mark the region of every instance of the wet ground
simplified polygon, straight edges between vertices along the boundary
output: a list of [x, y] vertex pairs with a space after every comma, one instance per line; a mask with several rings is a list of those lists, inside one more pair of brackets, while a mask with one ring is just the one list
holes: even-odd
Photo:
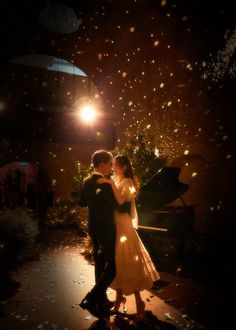
[[[43, 239], [39, 249], [38, 260], [29, 262], [20, 267], [19, 271], [13, 274], [12, 279], [20, 282], [19, 286], [10, 283], [2, 296], [0, 326], [0, 330], [41, 329], [79, 330], [97, 328], [97, 319], [77, 305], [94, 284], [94, 267], [83, 255], [84, 245], [74, 230], [51, 230]], [[228, 324], [234, 319], [233, 308], [233, 300], [234, 294], [231, 281], [231, 277], [223, 273], [220, 265], [215, 271], [215, 278], [205, 280], [193, 278], [180, 273], [176, 274], [160, 271], [161, 279], [151, 290], [142, 292], [142, 296], [145, 302], [147, 311], [143, 325], [132, 319], [136, 311], [133, 296], [127, 296], [127, 313], [131, 318], [122, 319], [111, 316], [107, 326], [111, 329], [216, 329], [232, 329]], [[113, 290], [108, 289], [109, 300], [113, 300], [115, 296]], [[197, 274], [197, 265], [195, 265]]]

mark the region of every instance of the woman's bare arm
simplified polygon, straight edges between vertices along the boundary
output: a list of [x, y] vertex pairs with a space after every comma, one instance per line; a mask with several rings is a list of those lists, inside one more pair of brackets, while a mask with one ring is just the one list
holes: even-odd
[[118, 204], [121, 205], [125, 202], [126, 198], [126, 196], [122, 195], [119, 191], [115, 184], [115, 183], [112, 179], [104, 178], [99, 178], [97, 181], [97, 183], [101, 184], [102, 183], [106, 183], [110, 184], [113, 190], [115, 198], [116, 198]]

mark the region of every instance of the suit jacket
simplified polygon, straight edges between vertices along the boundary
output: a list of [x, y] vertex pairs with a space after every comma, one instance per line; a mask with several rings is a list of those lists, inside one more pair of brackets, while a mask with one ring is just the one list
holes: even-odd
[[79, 205], [83, 207], [88, 207], [89, 211], [88, 229], [90, 236], [97, 239], [108, 240], [115, 240], [115, 230], [116, 230], [114, 218], [114, 211], [117, 205], [117, 204], [111, 185], [106, 183], [100, 184], [96, 182], [98, 178], [103, 177], [100, 175], [95, 173], [90, 176], [84, 180], [82, 192], [79, 201]]

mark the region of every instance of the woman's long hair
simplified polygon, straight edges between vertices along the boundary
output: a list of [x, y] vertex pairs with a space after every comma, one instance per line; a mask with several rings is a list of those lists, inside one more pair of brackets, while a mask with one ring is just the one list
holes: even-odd
[[131, 180], [133, 181], [136, 191], [137, 192], [138, 192], [139, 184], [138, 179], [134, 174], [134, 173], [131, 161], [130, 160], [127, 156], [123, 155], [118, 155], [113, 159], [116, 160], [121, 167], [126, 166], [126, 168], [124, 172], [124, 176], [127, 178], [133, 179]]

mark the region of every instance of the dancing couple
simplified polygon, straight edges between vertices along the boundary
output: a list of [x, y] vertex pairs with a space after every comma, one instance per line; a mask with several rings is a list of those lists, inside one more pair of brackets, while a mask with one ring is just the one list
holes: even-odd
[[[127, 156], [119, 155], [113, 159], [109, 151], [99, 150], [92, 155], [92, 162], [94, 169], [92, 175], [85, 179], [79, 202], [79, 206], [88, 207], [89, 212], [88, 231], [92, 241], [95, 265], [95, 285], [86, 295], [79, 306], [89, 311], [92, 315], [101, 319], [105, 318], [110, 314], [111, 310], [118, 311], [121, 307], [125, 308], [126, 296], [134, 294], [136, 303], [137, 317], [142, 317], [145, 309], [145, 304], [141, 296], [140, 291], [151, 288], [154, 281], [160, 278], [156, 269], [136, 230], [138, 222], [138, 218], [135, 204], [135, 200], [138, 190], [138, 183], [133, 170], [131, 162]], [[106, 292], [109, 287], [116, 290], [116, 298], [114, 302], [108, 300]], [[109, 178], [113, 168], [114, 166], [114, 180]]]

